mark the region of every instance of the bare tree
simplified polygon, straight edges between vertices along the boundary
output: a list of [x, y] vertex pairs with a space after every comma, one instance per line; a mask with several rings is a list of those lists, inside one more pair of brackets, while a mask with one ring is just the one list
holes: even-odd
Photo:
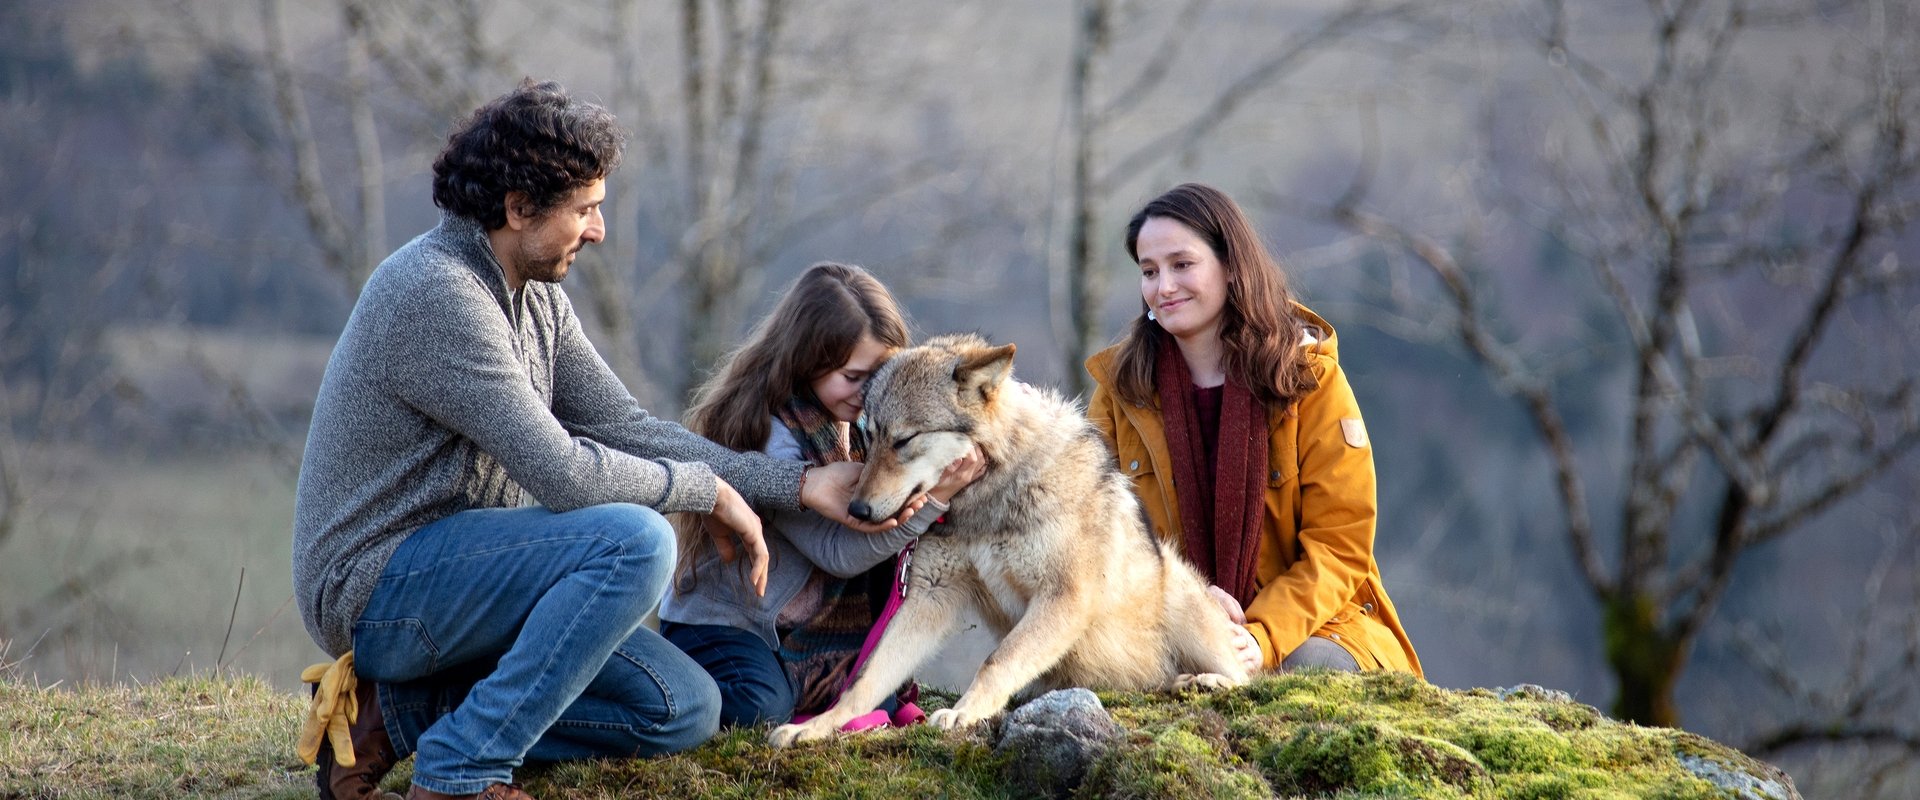
[[1882, 547], [1875, 566], [1864, 575], [1860, 606], [1852, 618], [1858, 621], [1833, 675], [1826, 680], [1809, 679], [1787, 654], [1781, 642], [1789, 640], [1781, 631], [1750, 623], [1735, 628], [1736, 641], [1749, 662], [1758, 667], [1768, 683], [1788, 700], [1792, 713], [1748, 738], [1741, 750], [1760, 758], [1777, 759], [1796, 750], [1843, 746], [1881, 753], [1864, 772], [1866, 778], [1849, 781], [1851, 792], [1860, 797], [1894, 796], [1887, 791], [1897, 789], [1901, 772], [1920, 769], [1920, 728], [1913, 712], [1920, 675], [1920, 580], [1920, 543], [1911, 534], [1920, 523], [1920, 512], [1912, 512], [1881, 531]]
[[[910, 64], [865, 65], [847, 54], [861, 51], [871, 31], [862, 2], [850, 2], [838, 13], [795, 14], [795, 6], [773, 0], [684, 0], [673, 7], [671, 26], [631, 0], [608, 0], [595, 19], [607, 20], [605, 42], [615, 66], [617, 112], [636, 129], [633, 175], [619, 195], [632, 211], [631, 229], [661, 231], [669, 240], [663, 254], [616, 242], [605, 262], [591, 260], [585, 273], [594, 290], [593, 308], [616, 354], [655, 366], [662, 387], [649, 386], [655, 406], [670, 412], [740, 332], [742, 313], [762, 286], [768, 263], [795, 246], [823, 222], [857, 215], [958, 167], [923, 155], [889, 152], [888, 166], [867, 170], [830, 192], [799, 194], [794, 185], [807, 171], [846, 166], [822, 162], [817, 145], [792, 135], [811, 118], [844, 111], [850, 97], [865, 93], [905, 97], [916, 69]], [[678, 342], [636, 322], [646, 305], [633, 296], [635, 285], [680, 287], [685, 292], [665, 295], [681, 325]], [[647, 68], [645, 55], [668, 50], [668, 31], [676, 60]], [[835, 148], [855, 153], [864, 143], [840, 141]]]
[[[82, 142], [105, 133], [123, 149], [116, 154], [135, 166], [126, 172], [150, 178], [157, 148], [142, 129], [161, 116], [130, 107], [106, 82], [76, 70], [64, 20], [44, 6], [21, 5], [0, 12], [0, 50], [28, 51], [38, 64], [20, 73], [42, 83], [30, 91], [23, 81], [0, 93], [0, 191], [13, 201], [0, 212], [0, 558], [17, 565], [45, 539], [90, 534], [83, 519], [72, 531], [50, 521], [48, 509], [87, 490], [75, 486], [72, 446], [100, 433], [107, 406], [130, 400], [108, 364], [105, 341], [132, 304], [118, 288], [131, 281], [150, 247], [153, 212], [133, 191], [100, 191], [77, 187], [73, 178], [92, 155]], [[151, 560], [151, 550], [136, 549], [75, 564], [37, 566], [28, 585], [0, 597], [0, 642], [19, 637], [28, 627], [63, 631], [80, 612], [68, 610], [77, 588], [125, 573]], [[8, 657], [25, 659], [31, 647]], [[38, 625], [49, 619], [66, 620], [50, 626]], [[72, 208], [96, 202], [77, 215]], [[137, 86], [141, 75], [122, 78]]]
[[[1139, 21], [1161, 10], [1151, 4], [1118, 4], [1111, 0], [1080, 0], [1076, 5], [1075, 39], [1069, 64], [1068, 109], [1071, 120], [1070, 169], [1065, 256], [1061, 264], [1068, 331], [1064, 332], [1068, 391], [1082, 395], [1089, 387], [1081, 365], [1102, 339], [1098, 311], [1107, 290], [1098, 245], [1104, 200], [1121, 186], [1159, 164], [1196, 150], [1224, 123], [1307, 66], [1313, 58], [1351, 41], [1356, 35], [1394, 23], [1421, 20], [1437, 25], [1436, 18], [1422, 15], [1435, 4], [1384, 0], [1346, 0], [1300, 26], [1279, 42], [1257, 50], [1225, 80], [1207, 82], [1209, 89], [1196, 93], [1188, 86], [1176, 100], [1166, 100], [1174, 66], [1196, 39], [1191, 34], [1210, 6], [1210, 0], [1186, 0], [1164, 24], [1146, 27]], [[1128, 48], [1128, 62], [1140, 65], [1123, 79], [1111, 58], [1116, 30], [1150, 27], [1162, 31], [1157, 41]], [[1150, 108], [1154, 111], [1153, 134], [1120, 147], [1110, 130]], [[1147, 101], [1156, 99], [1163, 107], [1153, 108]]]
[[[1615, 714], [1646, 724], [1676, 725], [1675, 686], [1744, 556], [1759, 546], [1820, 527], [1815, 522], [1877, 481], [1905, 474], [1920, 436], [1920, 361], [1912, 353], [1914, 269], [1906, 225], [1920, 201], [1913, 19], [1896, 3], [1760, 5], [1704, 0], [1647, 4], [1648, 64], [1588, 53], [1605, 30], [1583, 39], [1574, 11], [1556, 0], [1543, 0], [1531, 45], [1573, 103], [1574, 135], [1539, 134], [1542, 156], [1527, 179], [1499, 171], [1515, 154], [1489, 152], [1477, 222], [1427, 235], [1366, 207], [1371, 167], [1324, 217], [1412, 257], [1437, 283], [1442, 325], [1501, 391], [1519, 400], [1552, 467], [1564, 535], [1586, 587], [1601, 607], [1606, 660], [1618, 683]], [[1819, 36], [1836, 17], [1848, 23], [1831, 81], [1777, 98], [1755, 98], [1748, 71], [1765, 32]], [[1564, 279], [1549, 262], [1535, 265], [1536, 276], [1493, 274], [1489, 244], [1474, 232], [1489, 217], [1546, 235], [1557, 253], [1588, 270], [1599, 293], [1541, 290]], [[1623, 349], [1629, 375], [1620, 401], [1626, 446], [1620, 453], [1569, 424], [1567, 406], [1594, 387], [1568, 360], [1591, 369]], [[1562, 322], [1611, 318], [1617, 328], [1574, 332], [1585, 341], [1524, 344], [1502, 328], [1545, 315]], [[1620, 481], [1618, 514], [1596, 514], [1593, 486]], [[1409, 314], [1431, 317], [1433, 293], [1411, 293], [1396, 301]], [[1523, 300], [1502, 296], [1499, 288], [1524, 280], [1536, 286]], [[1757, 317], [1737, 312], [1758, 297], [1770, 311]], [[1488, 142], [1530, 144], [1489, 129]], [[1585, 314], [1594, 300], [1604, 303], [1605, 317]]]
[[[497, 45], [486, 40], [483, 25], [490, 4], [475, 0], [446, 3], [370, 3], [365, 0], [336, 0], [320, 6], [302, 6], [300, 36], [289, 38], [286, 0], [258, 0], [257, 35], [227, 29], [229, 8], [208, 9], [189, 0], [173, 0], [170, 31], [219, 66], [236, 89], [270, 99], [272, 127], [262, 132], [250, 126], [245, 102], [213, 109], [226, 129], [250, 151], [267, 176], [279, 184], [304, 221], [323, 266], [354, 294], [390, 246], [386, 230], [387, 149], [383, 144], [383, 126], [402, 129], [409, 156], [434, 143], [451, 119], [475, 106], [485, 94], [479, 87], [512, 70]], [[293, 47], [294, 41], [333, 43], [316, 53]], [[317, 96], [324, 105], [316, 116], [309, 101]], [[303, 57], [325, 56], [329, 69]]]
[[[732, 335], [737, 307], [734, 294], [756, 266], [745, 261], [746, 227], [761, 189], [763, 144], [776, 91], [775, 55], [786, 23], [784, 2], [765, 0], [754, 10], [732, 0], [715, 3], [716, 14], [704, 13], [702, 0], [681, 0], [682, 110], [685, 116], [686, 207], [695, 213], [681, 248], [691, 288], [689, 312], [687, 372], [682, 385], [691, 385], [698, 372], [722, 357]], [[716, 52], [707, 52], [710, 39]]]

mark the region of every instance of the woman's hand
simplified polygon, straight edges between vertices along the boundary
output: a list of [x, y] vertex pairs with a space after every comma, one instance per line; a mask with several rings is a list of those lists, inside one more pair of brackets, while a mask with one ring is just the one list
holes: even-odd
[[1227, 591], [1216, 585], [1210, 585], [1207, 589], [1207, 595], [1218, 604], [1231, 622], [1237, 625], [1244, 626], [1247, 622], [1243, 608], [1237, 600]]
[[968, 451], [945, 468], [935, 486], [927, 492], [928, 496], [943, 505], [947, 504], [959, 491], [985, 474], [986, 460], [978, 445], [974, 443]]
[[1257, 673], [1262, 669], [1264, 661], [1263, 655], [1255, 638], [1244, 625], [1235, 624], [1232, 642], [1238, 659], [1249, 674]]
[[889, 531], [913, 516], [925, 502], [925, 494], [910, 499], [894, 517], [876, 522], [866, 522], [853, 518], [847, 510], [863, 467], [859, 462], [841, 461], [807, 469], [801, 490], [801, 502], [807, 508], [850, 529], [871, 534]]
[[1257, 641], [1246, 627], [1246, 619], [1243, 607], [1232, 595], [1217, 585], [1210, 585], [1207, 589], [1208, 596], [1220, 607], [1234, 627], [1232, 641], [1237, 657], [1249, 673], [1259, 672], [1264, 663], [1264, 658]]
[[714, 510], [702, 518], [703, 528], [713, 541], [723, 561], [731, 563], [744, 554], [749, 560], [748, 565], [750, 581], [755, 588], [757, 595], [764, 595], [767, 578], [769, 554], [764, 538], [761, 521], [741, 495], [727, 482], [716, 478], [717, 494]]

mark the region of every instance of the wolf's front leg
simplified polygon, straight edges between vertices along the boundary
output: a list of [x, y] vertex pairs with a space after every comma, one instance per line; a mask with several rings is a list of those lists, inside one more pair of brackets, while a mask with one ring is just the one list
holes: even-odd
[[988, 657], [964, 693], [952, 708], [939, 710], [930, 715], [929, 722], [945, 729], [965, 728], [989, 718], [1003, 709], [1013, 694], [1055, 666], [1083, 635], [1090, 621], [1091, 599], [1067, 593], [1033, 598], [1025, 613]]
[[769, 734], [768, 743], [775, 747], [784, 747], [800, 742], [829, 737], [854, 718], [879, 706], [889, 693], [908, 679], [927, 657], [943, 643], [957, 623], [961, 611], [954, 603], [954, 593], [917, 585], [903, 602], [852, 684], [828, 710], [805, 722], [779, 726]]

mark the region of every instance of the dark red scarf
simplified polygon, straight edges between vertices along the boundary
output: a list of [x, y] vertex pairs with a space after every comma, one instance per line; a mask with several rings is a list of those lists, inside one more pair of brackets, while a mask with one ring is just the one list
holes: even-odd
[[1194, 381], [1174, 338], [1163, 334], [1159, 343], [1155, 380], [1173, 467], [1173, 477], [1181, 515], [1184, 553], [1210, 580], [1232, 594], [1243, 606], [1250, 602], [1255, 588], [1256, 557], [1265, 507], [1265, 481], [1268, 470], [1267, 409], [1230, 374], [1223, 390], [1215, 469], [1209, 474], [1200, 424], [1193, 400]]

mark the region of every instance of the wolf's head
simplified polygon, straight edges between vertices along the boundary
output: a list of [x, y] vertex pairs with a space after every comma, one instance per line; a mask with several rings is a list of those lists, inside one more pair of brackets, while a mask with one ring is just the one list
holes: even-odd
[[945, 467], [968, 451], [974, 434], [1012, 370], [1013, 344], [994, 347], [975, 334], [940, 336], [894, 355], [871, 377], [867, 385], [864, 405], [869, 445], [863, 474], [848, 510], [857, 519], [872, 521], [895, 516], [908, 500], [935, 485]]

